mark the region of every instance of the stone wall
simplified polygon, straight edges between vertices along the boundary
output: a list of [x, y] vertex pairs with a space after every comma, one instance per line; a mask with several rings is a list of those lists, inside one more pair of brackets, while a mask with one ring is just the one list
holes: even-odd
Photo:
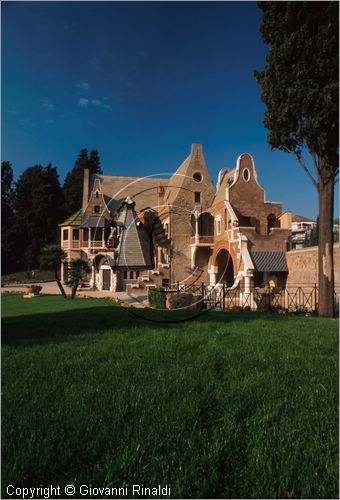
[[[286, 255], [289, 272], [287, 282], [287, 286], [298, 285], [309, 285], [318, 283], [318, 246], [289, 251]], [[339, 283], [339, 245], [338, 243], [334, 245], [334, 266], [335, 284], [338, 289]]]

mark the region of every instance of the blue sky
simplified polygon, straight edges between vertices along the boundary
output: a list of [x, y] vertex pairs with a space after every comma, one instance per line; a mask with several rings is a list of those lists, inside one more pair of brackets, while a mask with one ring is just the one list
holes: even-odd
[[262, 42], [259, 34], [260, 12], [255, 2], [2, 2], [2, 159], [12, 161], [16, 178], [27, 167], [37, 163], [46, 164], [51, 161], [58, 169], [61, 181], [72, 166], [80, 148], [99, 149], [104, 174], [145, 175], [173, 172], [188, 154], [192, 143], [202, 143], [206, 161], [214, 183], [220, 168], [233, 167], [240, 153], [249, 152], [254, 158], [260, 183], [266, 190], [267, 201], [280, 201], [295, 213], [313, 217], [317, 216], [317, 193], [293, 157], [278, 151], [272, 152], [266, 142], [266, 131], [263, 125], [264, 106], [260, 100], [260, 92], [253, 76], [253, 70], [263, 68], [267, 48]]

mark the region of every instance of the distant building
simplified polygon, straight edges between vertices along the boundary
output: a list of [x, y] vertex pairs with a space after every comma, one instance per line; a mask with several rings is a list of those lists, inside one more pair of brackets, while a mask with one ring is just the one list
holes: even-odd
[[306, 238], [309, 238], [313, 229], [316, 228], [316, 221], [306, 217], [299, 215], [294, 215], [292, 218], [292, 228], [291, 226], [292, 231], [291, 244], [292, 249], [298, 249], [303, 248]]

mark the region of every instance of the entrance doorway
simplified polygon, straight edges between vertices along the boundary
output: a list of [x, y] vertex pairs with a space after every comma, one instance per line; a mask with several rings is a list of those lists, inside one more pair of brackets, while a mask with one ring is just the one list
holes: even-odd
[[216, 279], [216, 283], [220, 283], [225, 284], [229, 287], [233, 286], [234, 280], [234, 271], [233, 262], [231, 257], [228, 251], [223, 248], [218, 254], [216, 260], [217, 272]]
[[103, 269], [102, 272], [102, 280], [103, 278], [102, 290], [110, 290], [111, 286], [111, 270], [109, 269]]

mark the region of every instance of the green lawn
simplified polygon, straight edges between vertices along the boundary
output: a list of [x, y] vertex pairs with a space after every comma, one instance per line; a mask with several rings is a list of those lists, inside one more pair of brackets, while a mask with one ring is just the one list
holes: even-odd
[[[142, 484], [146, 486], [171, 485], [171, 497], [282, 498], [293, 490], [297, 496], [313, 498], [338, 498], [338, 324], [336, 320], [307, 317], [285, 317], [274, 314], [238, 313], [209, 313], [188, 322], [161, 324], [140, 319], [109, 301], [94, 299], [65, 300], [61, 298], [44, 296], [29, 300], [17, 295], [5, 295], [2, 299], [3, 324], [2, 333], [2, 498], [7, 498], [6, 485], [25, 486], [84, 484], [98, 487]], [[173, 319], [173, 313], [151, 312], [146, 313], [152, 318]]]

